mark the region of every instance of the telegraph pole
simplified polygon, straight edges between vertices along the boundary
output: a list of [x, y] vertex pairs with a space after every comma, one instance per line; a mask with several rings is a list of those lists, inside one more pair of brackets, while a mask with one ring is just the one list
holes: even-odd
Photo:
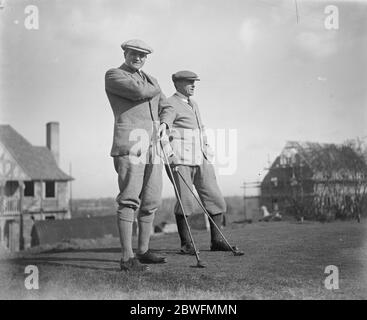
[[247, 218], [246, 205], [246, 183], [244, 180], [243, 185], [241, 188], [244, 190], [243, 196], [244, 202], [244, 215], [245, 219]]
[[[72, 205], [72, 180], [70, 180], [70, 195], [69, 204], [70, 216], [71, 218], [73, 208]], [[72, 164], [70, 161], [69, 166], [69, 174], [71, 178], [72, 176]]]

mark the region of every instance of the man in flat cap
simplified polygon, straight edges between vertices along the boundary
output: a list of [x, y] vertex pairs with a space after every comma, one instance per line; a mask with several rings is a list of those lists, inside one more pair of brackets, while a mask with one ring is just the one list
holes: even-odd
[[[121, 46], [124, 51], [125, 62], [119, 67], [108, 70], [105, 76], [105, 90], [114, 115], [114, 131], [112, 149], [110, 154], [113, 158], [115, 169], [118, 175], [119, 194], [116, 199], [118, 206], [117, 214], [118, 218], [118, 225], [122, 250], [122, 258], [120, 262], [121, 270], [132, 271], [144, 271], [149, 269], [146, 263], [166, 263], [165, 258], [157, 256], [149, 250], [149, 243], [155, 211], [160, 206], [162, 183], [162, 166], [161, 161], [156, 161], [155, 152], [159, 137], [167, 127], [166, 123], [172, 123], [173, 108], [167, 101], [158, 84], [156, 79], [141, 70], [148, 56], [153, 50], [143, 41], [134, 39], [124, 42]], [[132, 248], [132, 228], [134, 217], [134, 211], [139, 209], [137, 218], [139, 231], [138, 240], [138, 250], [135, 257]]]
[[[203, 204], [219, 228], [223, 218], [223, 214], [226, 210], [226, 204], [217, 183], [213, 166], [210, 161], [213, 154], [208, 144], [197, 103], [190, 97], [194, 95], [195, 82], [200, 80], [194, 72], [188, 71], [180, 71], [172, 75], [172, 79], [177, 92], [167, 100], [174, 107], [175, 115], [173, 123], [169, 123], [170, 130], [169, 139], [173, 153], [171, 153], [170, 161], [171, 165], [175, 167], [173, 174], [186, 214], [189, 215], [193, 213], [194, 209], [194, 200], [193, 196], [185, 184], [179, 176], [177, 170], [181, 173], [185, 180], [191, 187], [191, 190], [194, 185]], [[191, 243], [187, 226], [181, 209], [177, 201], [174, 211], [181, 243], [181, 253], [186, 254], [194, 254], [194, 249]], [[229, 251], [231, 250], [221, 237], [220, 233], [214, 225], [212, 221], [209, 221], [210, 225], [211, 241], [211, 251]]]

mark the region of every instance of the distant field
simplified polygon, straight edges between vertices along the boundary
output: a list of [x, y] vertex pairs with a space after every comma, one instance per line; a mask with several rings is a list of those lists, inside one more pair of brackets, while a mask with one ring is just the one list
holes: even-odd
[[[74, 199], [72, 203], [72, 218], [92, 216], [111, 215], [116, 213], [117, 204], [114, 198], [103, 198], [99, 199]], [[230, 197], [225, 197], [227, 205], [227, 216], [229, 222], [244, 219], [244, 204], [243, 197], [239, 196], [232, 196]], [[173, 198], [162, 199], [162, 203], [156, 214], [155, 223], [156, 225], [162, 222], [174, 222], [175, 220], [173, 214], [174, 207], [176, 200]], [[198, 204], [194, 213], [202, 213], [202, 212]]]
[[[195, 269], [189, 267], [195, 264], [195, 258], [191, 256], [183, 256], [177, 253], [179, 243], [177, 234], [152, 237], [151, 247], [168, 258], [168, 264], [152, 266], [151, 271], [144, 274], [131, 274], [121, 273], [118, 268], [120, 253], [117, 239], [106, 239], [102, 241], [76, 241], [60, 246], [58, 250], [51, 250], [40, 252], [34, 250], [0, 260], [0, 298], [41, 299], [226, 299], [367, 299], [367, 253], [365, 240], [367, 221], [363, 219], [363, 223], [349, 222], [337, 222], [327, 223], [309, 222], [302, 224], [291, 222], [258, 223], [245, 225], [241, 224], [233, 224], [223, 229], [228, 239], [242, 248], [246, 254], [241, 257], [235, 257], [230, 253], [216, 253], [208, 251], [209, 243], [209, 234], [204, 231], [192, 231], [200, 250], [201, 259], [207, 263], [207, 269]], [[24, 267], [30, 264], [38, 266], [40, 273], [40, 290], [28, 291], [24, 288]], [[329, 264], [339, 267], [340, 289], [332, 292], [324, 287], [325, 269]]]

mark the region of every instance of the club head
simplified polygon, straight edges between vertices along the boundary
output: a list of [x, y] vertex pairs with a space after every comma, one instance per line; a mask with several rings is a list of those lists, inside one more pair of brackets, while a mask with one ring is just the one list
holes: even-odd
[[196, 268], [206, 268], [206, 266], [203, 262], [199, 260], [196, 265], [191, 266], [189, 267]]
[[240, 256], [244, 255], [244, 252], [240, 251], [236, 251], [232, 253], [235, 255], [233, 256]]
[[244, 255], [244, 252], [240, 250], [235, 246], [232, 247], [232, 251], [235, 257], [236, 256], [240, 256]]

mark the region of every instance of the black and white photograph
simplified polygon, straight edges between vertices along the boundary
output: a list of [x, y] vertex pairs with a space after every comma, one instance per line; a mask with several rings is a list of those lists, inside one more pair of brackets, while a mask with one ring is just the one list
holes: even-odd
[[123, 314], [135, 317], [190, 317], [195, 315], [238, 316], [245, 307], [240, 302], [251, 300], [366, 300], [367, 294], [367, 0], [63, 0], [0, 0], [0, 300], [111, 300], [130, 301]]

